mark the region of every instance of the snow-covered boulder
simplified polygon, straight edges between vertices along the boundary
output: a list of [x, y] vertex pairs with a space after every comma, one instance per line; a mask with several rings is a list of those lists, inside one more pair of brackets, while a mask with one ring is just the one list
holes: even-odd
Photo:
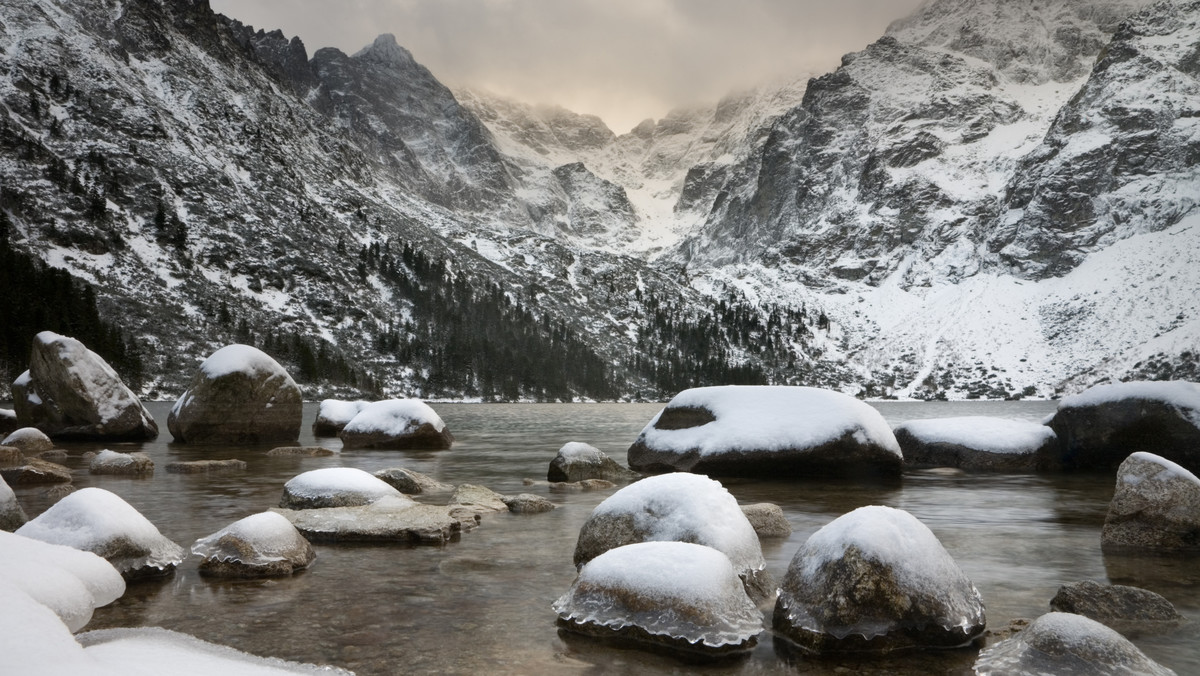
[[342, 440], [345, 448], [418, 449], [449, 449], [454, 439], [446, 425], [433, 409], [419, 400], [405, 399], [390, 399], [369, 404], [350, 420], [338, 435]]
[[202, 363], [187, 389], [172, 408], [168, 418], [168, 427], [176, 442], [187, 443], [224, 444], [290, 442], [298, 440], [302, 418], [302, 399], [300, 389], [284, 369], [273, 358], [250, 346], [234, 344], [219, 349]]
[[43, 403], [32, 385], [32, 376], [30, 371], [26, 370], [15, 379], [11, 385], [14, 407], [14, 412], [19, 422], [25, 420], [34, 425], [46, 419]]
[[623, 481], [637, 478], [637, 474], [621, 466], [600, 450], [591, 445], [579, 442], [570, 442], [561, 447], [549, 466], [547, 480], [553, 482], [575, 482], [590, 479], [598, 479], [612, 481]]
[[1134, 382], [1095, 386], [1077, 395], [1064, 398], [1049, 423], [1061, 441], [1053, 453], [1048, 454], [1043, 464], [1052, 469], [1104, 470], [1117, 467], [1131, 453], [1141, 451], [1154, 453], [1195, 471], [1200, 471], [1200, 384], [1182, 381], [1163, 382]]
[[583, 566], [569, 591], [553, 603], [560, 627], [578, 633], [609, 638], [621, 638], [687, 652], [716, 656], [750, 650], [763, 629], [761, 613], [745, 592], [734, 566], [726, 555], [710, 547], [682, 542], [643, 542], [614, 548], [596, 557]]
[[[123, 595], [126, 587], [125, 582], [111, 564], [94, 554], [63, 545], [52, 544], [11, 533], [0, 532], [0, 588], [9, 587], [22, 591], [39, 604], [52, 610], [70, 631], [77, 631], [88, 623], [95, 608], [108, 604]], [[15, 610], [0, 601], [0, 616], [12, 614]], [[8, 654], [4, 653], [0, 661], [9, 666]]]
[[335, 507], [349, 507], [366, 505], [385, 497], [404, 497], [397, 490], [369, 473], [359, 469], [346, 467], [315, 469], [299, 475], [286, 482], [279, 507], [287, 509], [313, 509]]
[[331, 399], [326, 399], [320, 402], [318, 413], [312, 426], [312, 431], [315, 437], [334, 437], [365, 407], [371, 402], [364, 401], [346, 401]]
[[1039, 617], [1017, 635], [995, 644], [981, 653], [974, 666], [975, 676], [1041, 676], [1045, 674], [1101, 676], [1174, 676], [1175, 672], [1156, 663], [1116, 631], [1082, 615], [1052, 612]]
[[1101, 534], [1102, 546], [1107, 549], [1131, 548], [1165, 550], [1200, 549], [1200, 478], [1176, 463], [1151, 453], [1139, 452], [1129, 456], [1118, 468], [1115, 490]]
[[749, 505], [745, 505], [741, 508], [757, 535], [761, 538], [765, 537], [772, 538], [785, 538], [791, 535], [792, 528], [781, 507], [771, 503], [757, 503]]
[[1049, 452], [1058, 442], [1053, 429], [1035, 422], [976, 416], [961, 417], [914, 420], [899, 424], [893, 430], [903, 452], [905, 466], [913, 468], [948, 467], [980, 471], [1035, 471], [1039, 452]]
[[479, 523], [475, 514], [463, 515], [455, 514], [451, 507], [419, 504], [405, 495], [386, 496], [364, 506], [293, 510], [282, 509], [276, 510], [285, 517], [308, 539], [314, 542], [361, 542], [427, 544], [443, 545], [461, 533], [472, 529]]
[[852, 397], [832, 391], [806, 387], [726, 386], [689, 389], [677, 395], [642, 431], [628, 453], [628, 463], [633, 470], [653, 472], [684, 471], [723, 476], [818, 477], [900, 476], [903, 460], [899, 446], [889, 426], [876, 410]]
[[373, 475], [387, 483], [402, 493], [411, 495], [432, 492], [448, 492], [456, 490], [454, 486], [436, 480], [424, 474], [406, 468], [396, 467], [376, 471]]
[[125, 453], [104, 449], [95, 455], [90, 462], [89, 468], [90, 474], [113, 475], [123, 475], [142, 476], [154, 473], [154, 462], [149, 456], [141, 452]]
[[1049, 605], [1053, 611], [1074, 613], [1091, 618], [1119, 631], [1158, 628], [1179, 623], [1185, 620], [1167, 599], [1158, 594], [1148, 590], [1130, 586], [1105, 584], [1089, 580], [1061, 586]]
[[869, 505], [845, 514], [815, 532], [795, 554], [784, 578], [774, 612], [774, 627], [778, 633], [810, 651], [863, 651], [882, 652], [910, 648], [947, 648], [969, 644], [983, 633], [986, 624], [984, 608], [978, 591], [928, 528], [908, 512], [887, 507]]
[[55, 544], [59, 544], [94, 553], [109, 561], [127, 579], [161, 576], [172, 572], [185, 555], [182, 547], [163, 536], [153, 524], [120, 497], [104, 489], [88, 487], [69, 494], [15, 532], [20, 535]]
[[72, 481], [71, 471], [65, 466], [36, 458], [26, 459], [22, 465], [0, 468], [0, 476], [12, 486], [54, 483], [68, 483]]
[[580, 567], [606, 551], [629, 544], [650, 541], [681, 541], [712, 547], [727, 556], [742, 579], [748, 594], [757, 602], [771, 595], [773, 584], [766, 569], [758, 537], [735, 499], [719, 482], [700, 475], [685, 473], [672, 473], [645, 478], [618, 491], [597, 506], [581, 529], [574, 554], [574, 564]]
[[29, 379], [25, 396], [34, 392], [41, 403], [38, 415], [21, 423], [36, 426], [52, 437], [113, 440], [147, 440], [157, 438], [158, 428], [154, 418], [105, 360], [77, 340], [44, 330], [34, 337], [30, 358]]
[[15, 410], [11, 409], [6, 409], [0, 408], [0, 434], [5, 436], [21, 427]]
[[0, 530], [11, 532], [23, 525], [28, 520], [12, 489], [2, 477], [0, 477]]
[[13, 447], [19, 449], [24, 455], [32, 455], [53, 449], [53, 443], [49, 437], [39, 429], [32, 427], [23, 427], [11, 433], [0, 442], [0, 446]]
[[194, 543], [191, 549], [193, 554], [204, 557], [199, 569], [202, 574], [218, 577], [249, 578], [286, 576], [306, 567], [314, 560], [316, 554], [311, 545], [285, 516], [274, 512], [262, 512], [244, 518]]

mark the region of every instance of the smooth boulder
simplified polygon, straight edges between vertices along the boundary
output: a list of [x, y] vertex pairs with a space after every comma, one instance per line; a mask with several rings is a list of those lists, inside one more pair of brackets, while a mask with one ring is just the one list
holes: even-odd
[[0, 476], [11, 486], [56, 483], [70, 483], [72, 478], [70, 469], [62, 465], [37, 458], [28, 458], [20, 465], [0, 468]]
[[638, 474], [621, 466], [604, 453], [593, 446], [579, 442], [569, 442], [561, 447], [550, 464], [546, 479], [551, 482], [575, 482], [592, 479], [612, 481], [626, 481], [636, 478]]
[[235, 344], [219, 349], [202, 363], [187, 389], [172, 408], [168, 418], [168, 427], [176, 442], [204, 444], [244, 444], [296, 442], [299, 437], [302, 418], [302, 399], [300, 389], [284, 369], [274, 359], [253, 347]]
[[0, 530], [12, 532], [27, 522], [28, 518], [18, 501], [11, 487], [0, 476]]
[[9, 434], [0, 442], [0, 446], [16, 448], [27, 456], [53, 450], [53, 442], [43, 431], [33, 427], [22, 427]]
[[757, 503], [740, 507], [758, 536], [762, 538], [785, 538], [791, 535], [793, 530], [781, 507], [771, 503]]
[[1176, 624], [1185, 620], [1167, 599], [1158, 594], [1148, 590], [1130, 586], [1106, 584], [1093, 581], [1084, 581], [1060, 587], [1050, 604], [1052, 611], [1079, 614], [1093, 619], [1119, 631], [1149, 629]]
[[772, 621], [776, 632], [808, 651], [819, 653], [853, 651], [886, 653], [894, 650], [920, 648], [951, 648], [969, 644], [982, 635], [986, 624], [984, 607], [979, 592], [926, 526], [904, 510], [868, 505], [841, 516], [814, 533], [794, 555], [781, 586]]
[[1175, 672], [1156, 663], [1116, 631], [1082, 615], [1052, 612], [1039, 617], [1017, 634], [992, 646], [981, 653], [974, 666], [975, 676], [1041, 676], [1048, 674], [1063, 676], [1175, 676]]
[[122, 453], [106, 449], [101, 451], [93, 457], [89, 465], [89, 473], [96, 475], [114, 475], [143, 476], [154, 473], [154, 461], [144, 453], [137, 452], [131, 453]]
[[404, 497], [397, 490], [378, 478], [360, 469], [345, 467], [335, 467], [308, 471], [293, 478], [285, 484], [280, 504], [281, 508], [298, 510], [337, 507], [351, 507], [367, 505], [385, 497]]
[[251, 578], [287, 576], [307, 567], [317, 556], [310, 544], [287, 518], [276, 512], [262, 512], [244, 518], [194, 543], [191, 549], [192, 554], [203, 557], [199, 569], [202, 575], [229, 578]]
[[1057, 446], [1057, 438], [1053, 430], [1046, 426], [1035, 422], [978, 416], [912, 420], [897, 425], [893, 430], [904, 456], [905, 466], [911, 468], [951, 467], [971, 471], [1028, 472], [1035, 471], [1039, 454], [1043, 454]]
[[724, 386], [689, 389], [677, 394], [643, 430], [628, 452], [629, 468], [641, 472], [687, 471], [715, 476], [894, 478], [900, 477], [903, 463], [902, 453], [890, 427], [878, 412], [865, 403], [838, 392], [805, 387], [757, 386]]
[[455, 439], [442, 420], [433, 409], [421, 401], [410, 399], [392, 399], [372, 403], [364, 407], [346, 425], [338, 435], [342, 440], [345, 449], [370, 448], [397, 450], [420, 449], [449, 449]]
[[1141, 452], [1130, 455], [1118, 468], [1115, 490], [1101, 534], [1101, 544], [1107, 550], [1142, 550], [1171, 551], [1200, 549], [1200, 478], [1181, 466], [1154, 454]]
[[397, 467], [376, 471], [374, 475], [402, 493], [411, 495], [432, 492], [448, 492], [456, 490], [454, 486], [440, 482], [424, 474], [405, 468]]

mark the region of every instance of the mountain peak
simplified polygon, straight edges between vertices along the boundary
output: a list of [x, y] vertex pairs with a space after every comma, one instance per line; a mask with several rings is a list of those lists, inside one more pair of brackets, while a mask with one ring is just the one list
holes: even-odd
[[365, 47], [354, 55], [354, 57], [380, 63], [401, 66], [407, 66], [415, 63], [413, 56], [408, 50], [398, 44], [394, 35], [390, 33], [385, 33], [378, 36], [371, 45]]

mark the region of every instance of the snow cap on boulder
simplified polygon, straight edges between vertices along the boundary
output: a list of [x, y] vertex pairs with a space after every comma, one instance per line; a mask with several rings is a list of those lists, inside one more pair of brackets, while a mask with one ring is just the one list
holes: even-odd
[[345, 426], [338, 435], [346, 448], [417, 449], [449, 449], [454, 438], [442, 420], [433, 409], [423, 402], [412, 399], [391, 399], [371, 403], [361, 409]]
[[400, 492], [387, 483], [367, 472], [356, 468], [334, 467], [308, 471], [294, 477], [285, 484], [282, 498], [279, 506], [288, 509], [308, 509], [359, 506], [370, 504], [384, 497], [404, 498]]
[[1077, 614], [1052, 612], [1041, 616], [1015, 636], [995, 644], [981, 653], [974, 666], [976, 676], [1001, 676], [1055, 674], [1086, 674], [1090, 676], [1175, 676], [1175, 672], [1156, 663], [1116, 631], [1094, 620]]
[[623, 467], [596, 447], [580, 442], [568, 442], [562, 446], [550, 464], [546, 480], [553, 482], [575, 482], [590, 479], [599, 479], [613, 481], [629, 480], [639, 475]]
[[320, 402], [317, 415], [312, 426], [313, 436], [324, 437], [337, 436], [340, 431], [365, 407], [371, 402], [364, 401], [345, 401], [333, 399], [326, 399]]
[[274, 512], [262, 512], [244, 518], [194, 543], [191, 549], [193, 554], [204, 557], [199, 569], [202, 574], [218, 577], [250, 578], [286, 576], [306, 567], [313, 561], [316, 555], [312, 547], [286, 517]]
[[1031, 471], [1035, 469], [1038, 453], [1050, 451], [1057, 443], [1057, 437], [1051, 428], [1035, 422], [978, 416], [912, 420], [901, 423], [894, 428], [895, 435], [902, 449], [906, 466], [915, 468], [938, 467], [952, 467], [967, 470], [1000, 471]]

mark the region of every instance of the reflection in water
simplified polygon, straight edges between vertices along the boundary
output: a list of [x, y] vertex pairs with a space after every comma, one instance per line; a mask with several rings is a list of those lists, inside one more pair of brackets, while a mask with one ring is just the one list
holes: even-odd
[[[200, 577], [193, 557], [170, 579], [132, 584], [123, 599], [97, 611], [88, 629], [128, 626], [163, 626], [254, 653], [346, 667], [364, 676], [401, 673], [675, 673], [696, 668], [671, 658], [586, 640], [563, 640], [549, 605], [570, 586], [575, 574], [571, 557], [580, 526], [608, 492], [551, 493], [546, 486], [523, 486], [522, 478], [543, 479], [556, 450], [567, 441], [591, 442], [624, 464], [626, 448], [661, 405], [454, 405], [434, 406], [459, 440], [451, 450], [424, 452], [357, 450], [328, 457], [269, 457], [269, 446], [201, 447], [169, 443], [169, 433], [153, 443], [113, 445], [114, 450], [143, 450], [156, 461], [152, 480], [90, 475], [80, 455], [101, 446], [70, 443], [70, 464], [78, 486], [100, 486], [119, 494], [183, 547], [237, 520], [278, 504], [285, 481], [306, 470], [347, 465], [371, 471], [402, 465], [448, 483], [478, 483], [503, 493], [531, 492], [548, 498], [560, 508], [537, 515], [488, 514], [478, 529], [443, 547], [317, 546], [318, 557], [310, 569], [292, 578], [264, 581], [218, 581]], [[1135, 640], [1150, 656], [1180, 673], [1200, 673], [1200, 583], [1196, 561], [1158, 565], [1101, 555], [1098, 534], [1112, 493], [1112, 479], [913, 472], [894, 485], [730, 480], [723, 482], [743, 504], [764, 501], [779, 503], [795, 530], [790, 538], [762, 543], [769, 571], [780, 580], [793, 554], [810, 534], [844, 512], [873, 503], [906, 509], [929, 526], [984, 595], [990, 628], [1004, 628], [1012, 618], [1040, 616], [1060, 585], [1090, 578], [1145, 586], [1166, 595], [1192, 622], [1174, 632]], [[869, 658], [816, 659], [791, 654], [766, 632], [748, 659], [703, 668], [704, 672], [738, 674], [970, 674], [975, 650]], [[1054, 406], [1044, 402], [884, 403], [877, 405], [890, 423], [925, 417], [983, 414], [1040, 421]], [[248, 462], [247, 471], [207, 475], [168, 474], [161, 468], [170, 461], [237, 458]], [[21, 487], [16, 493], [31, 516], [51, 505], [43, 487]], [[337, 439], [312, 439], [306, 426], [300, 443], [341, 449]], [[163, 430], [169, 404], [150, 405]], [[307, 405], [306, 424], [315, 417], [316, 405]], [[445, 502], [448, 494], [418, 499]]]

